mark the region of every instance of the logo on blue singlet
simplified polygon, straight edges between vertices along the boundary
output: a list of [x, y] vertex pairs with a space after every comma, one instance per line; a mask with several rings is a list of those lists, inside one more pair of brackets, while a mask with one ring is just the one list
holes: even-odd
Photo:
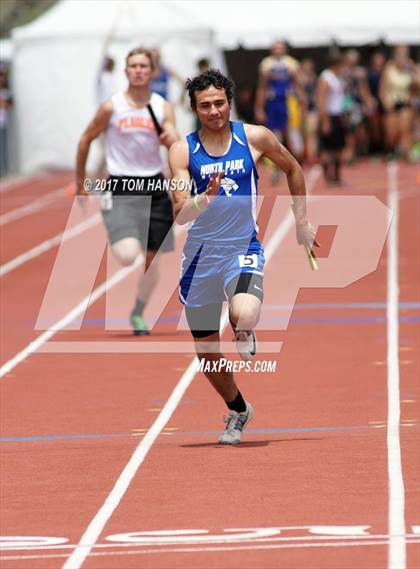
[[245, 173], [244, 160], [243, 158], [241, 159], [234, 159], [216, 162], [207, 163], [201, 165], [200, 170], [200, 175], [202, 179], [215, 173], [225, 172], [226, 175], [234, 175], [240, 172]]
[[237, 183], [233, 179], [224, 177], [226, 178], [222, 179], [220, 184], [226, 195], [226, 196], [231, 197], [231, 193], [234, 191], [238, 190], [239, 187]]

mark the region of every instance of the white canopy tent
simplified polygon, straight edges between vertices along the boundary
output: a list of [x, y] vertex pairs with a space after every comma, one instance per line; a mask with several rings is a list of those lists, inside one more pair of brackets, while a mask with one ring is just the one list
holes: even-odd
[[[45, 168], [74, 168], [77, 141], [82, 131], [95, 112], [95, 83], [101, 62], [106, 37], [112, 32], [112, 42], [108, 51], [117, 61], [116, 75], [118, 86], [123, 88], [126, 82], [123, 70], [126, 52], [136, 46], [159, 47], [164, 63], [184, 78], [196, 72], [195, 63], [201, 57], [207, 56], [218, 62], [221, 53], [213, 46], [211, 30], [174, 3], [159, 1], [105, 0], [63, 0], [31, 24], [14, 30], [13, 86], [18, 135], [19, 171], [30, 172]], [[185, 106], [177, 105], [177, 120], [182, 133], [191, 130], [194, 118]], [[94, 146], [89, 163], [92, 167], [99, 158], [98, 146]], [[174, 83], [170, 87], [178, 100], [182, 88]]]
[[420, 37], [420, 2], [416, 0], [273, 0], [250, 1], [230, 0], [201, 0], [194, 2], [187, 0], [175, 0], [175, 4], [190, 12], [194, 16], [209, 24], [214, 31], [216, 43], [224, 49], [234, 49], [240, 45], [246, 48], [267, 48], [276, 39], [284, 39], [296, 47], [310, 47], [330, 45], [333, 41], [340, 45], [361, 45], [382, 40], [391, 45], [399, 43], [418, 44]]

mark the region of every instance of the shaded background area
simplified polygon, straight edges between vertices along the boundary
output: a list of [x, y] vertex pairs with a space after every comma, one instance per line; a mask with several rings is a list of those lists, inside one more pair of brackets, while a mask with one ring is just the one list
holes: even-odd
[[57, 0], [3, 0], [0, 4], [0, 37], [4, 38], [8, 37], [12, 29], [17, 26], [21, 26], [27, 24], [36, 18], [40, 16], [47, 10], [57, 2]]
[[[31, 173], [47, 169], [73, 169], [74, 149], [81, 132], [95, 110], [95, 82], [106, 36], [114, 29], [114, 37], [109, 53], [116, 61], [118, 88], [123, 88], [125, 81], [123, 70], [125, 52], [139, 44], [160, 49], [163, 63], [184, 78], [195, 74], [197, 60], [206, 56], [213, 65], [229, 72], [244, 98], [246, 108], [240, 118], [253, 121], [253, 104], [258, 76], [258, 63], [268, 54], [271, 41], [282, 38], [288, 42], [290, 55], [300, 61], [308, 56], [313, 59], [318, 73], [324, 68], [331, 49], [357, 48], [361, 57], [360, 64], [366, 65], [373, 50], [380, 49], [388, 56], [393, 46], [402, 43], [411, 45], [411, 57], [418, 56], [420, 10], [417, 1], [385, 2], [351, 0], [338, 3], [297, 1], [227, 2], [200, 0], [196, 2], [177, 0], [148, 2], [140, 0], [4, 0], [0, 4], [1, 29], [0, 52], [1, 66], [9, 70], [10, 109], [8, 121], [8, 173]], [[179, 103], [182, 92], [180, 84], [173, 81], [170, 87], [170, 100], [175, 103], [180, 132], [183, 136], [193, 128], [194, 122], [186, 101]], [[95, 163], [100, 152], [94, 145], [91, 160]], [[242, 104], [236, 97], [237, 109]]]

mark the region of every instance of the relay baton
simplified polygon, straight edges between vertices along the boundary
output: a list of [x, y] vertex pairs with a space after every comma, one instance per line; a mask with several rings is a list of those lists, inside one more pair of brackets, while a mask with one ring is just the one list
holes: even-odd
[[147, 105], [147, 108], [153, 122], [155, 128], [158, 135], [159, 136], [162, 134], [163, 130], [153, 110], [153, 109], [149, 102]]
[[312, 270], [318, 270], [319, 267], [318, 264], [316, 257], [309, 246], [305, 246], [310, 266], [311, 266]]

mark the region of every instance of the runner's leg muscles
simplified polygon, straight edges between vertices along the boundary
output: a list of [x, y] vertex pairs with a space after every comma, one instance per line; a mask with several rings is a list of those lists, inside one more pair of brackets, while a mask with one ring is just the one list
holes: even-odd
[[140, 278], [138, 285], [137, 297], [145, 302], [147, 302], [152, 294], [154, 289], [157, 284], [159, 277], [159, 269], [160, 259], [159, 254], [155, 251], [147, 251], [145, 263], [145, 271]]
[[112, 245], [112, 251], [114, 255], [120, 264], [124, 266], [128, 266], [132, 264], [140, 253], [141, 251], [141, 244], [136, 238], [132, 237], [128, 237], [120, 240], [116, 242]]
[[246, 293], [237, 293], [231, 298], [229, 308], [229, 317], [232, 325], [235, 326], [236, 330], [253, 330], [256, 326], [260, 317], [261, 305], [261, 300], [252, 294]]
[[[204, 359], [203, 371], [205, 375], [217, 392], [224, 400], [227, 403], [234, 401], [238, 395], [239, 391], [231, 371], [226, 371], [226, 368], [219, 365], [220, 360], [225, 358], [220, 350], [220, 340], [219, 332], [200, 338], [194, 337], [196, 352], [201, 364]], [[213, 362], [216, 362], [217, 371], [213, 371]]]

